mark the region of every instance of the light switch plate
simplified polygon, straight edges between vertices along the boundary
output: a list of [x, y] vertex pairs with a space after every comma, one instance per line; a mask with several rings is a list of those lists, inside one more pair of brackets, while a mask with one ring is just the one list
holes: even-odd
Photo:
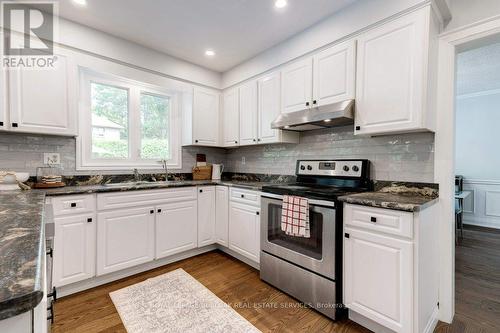
[[44, 164], [49, 165], [59, 165], [61, 164], [60, 155], [59, 153], [44, 153]]

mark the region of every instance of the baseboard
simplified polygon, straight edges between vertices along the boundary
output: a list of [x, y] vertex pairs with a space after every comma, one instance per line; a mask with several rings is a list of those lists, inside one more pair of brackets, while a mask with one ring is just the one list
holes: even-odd
[[439, 313], [439, 308], [436, 306], [434, 309], [424, 330], [423, 333], [433, 333], [436, 326], [437, 326]]
[[260, 270], [260, 264], [254, 261], [249, 259], [242, 255], [224, 246], [218, 245], [218, 249], [227, 254], [237, 259], [258, 270]]
[[119, 271], [96, 277], [64, 286], [57, 287], [57, 291], [58, 297], [62, 297], [112, 282], [118, 280], [156, 268], [195, 256], [218, 249], [216, 245], [209, 245], [204, 247], [190, 250], [164, 258]]
[[349, 319], [370, 330], [377, 333], [396, 333], [396, 332], [388, 328], [383, 326], [372, 320], [356, 312], [349, 309]]

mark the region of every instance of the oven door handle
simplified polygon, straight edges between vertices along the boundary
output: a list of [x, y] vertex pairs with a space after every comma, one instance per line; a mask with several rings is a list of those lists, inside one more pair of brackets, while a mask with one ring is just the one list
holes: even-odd
[[[331, 207], [331, 208], [335, 207], [335, 202], [333, 201], [320, 200], [312, 199], [308, 199], [309, 204], [311, 205], [320, 206]], [[283, 195], [274, 194], [272, 193], [262, 192], [261, 197], [279, 200], [283, 200]]]

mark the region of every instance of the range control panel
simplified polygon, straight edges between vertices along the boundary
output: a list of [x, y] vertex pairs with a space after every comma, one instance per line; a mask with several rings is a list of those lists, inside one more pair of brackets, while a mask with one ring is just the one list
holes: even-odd
[[363, 161], [359, 160], [312, 160], [310, 161], [305, 160], [301, 161], [298, 161], [296, 175], [321, 176], [353, 177], [361, 177], [362, 175]]

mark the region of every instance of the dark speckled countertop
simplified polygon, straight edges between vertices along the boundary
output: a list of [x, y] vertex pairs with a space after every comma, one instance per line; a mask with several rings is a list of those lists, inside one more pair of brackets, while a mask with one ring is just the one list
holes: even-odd
[[438, 201], [438, 184], [422, 183], [385, 182], [375, 182], [375, 188], [373, 192], [366, 192], [348, 195], [340, 197], [339, 200], [347, 203], [375, 207], [412, 212], [416, 212], [422, 210]]
[[254, 190], [259, 190], [270, 182], [248, 181], [187, 181], [154, 182], [139, 184], [102, 185], [70, 186], [56, 189], [23, 191], [10, 191], [0, 192], [0, 320], [31, 310], [38, 305], [43, 296], [42, 276], [43, 264], [43, 244], [45, 240], [44, 228], [44, 205], [45, 197], [49, 196], [105, 192], [154, 189], [209, 185], [222, 185], [231, 186]]

